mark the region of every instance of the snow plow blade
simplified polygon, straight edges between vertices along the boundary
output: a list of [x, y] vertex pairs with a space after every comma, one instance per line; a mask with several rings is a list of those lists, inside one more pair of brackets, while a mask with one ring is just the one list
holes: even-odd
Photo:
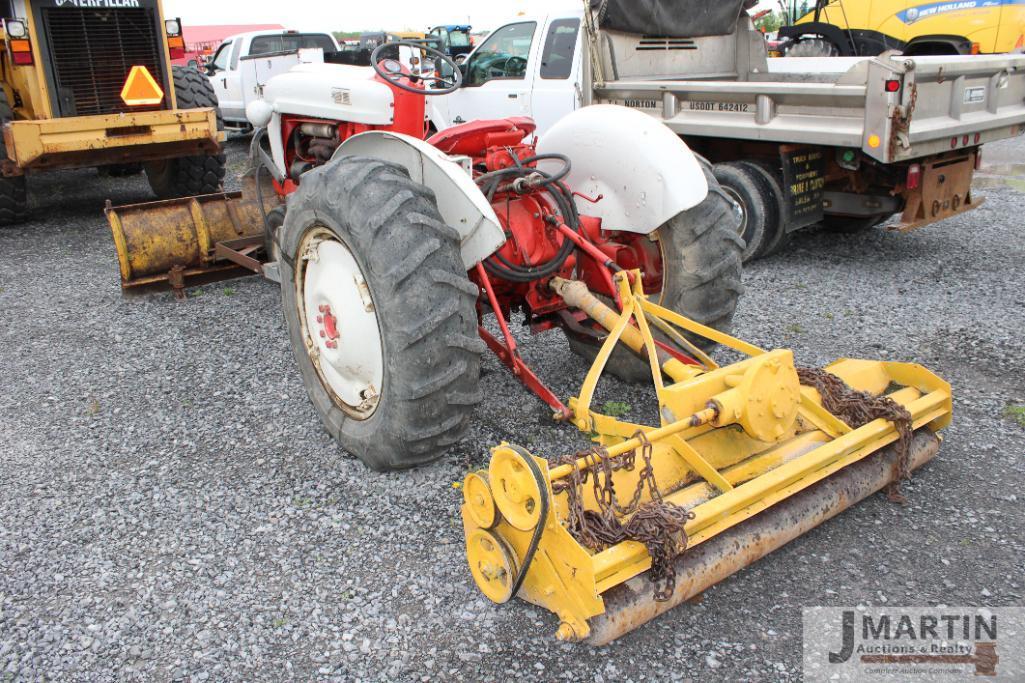
[[[494, 448], [488, 470], [467, 475], [462, 512], [470, 571], [481, 592], [498, 604], [517, 596], [552, 611], [559, 619], [557, 638], [603, 646], [689, 599], [889, 485], [892, 496], [899, 496], [899, 482], [938, 454], [939, 432], [952, 421], [951, 386], [918, 364], [841, 359], [822, 370], [797, 369], [791, 350], [764, 351], [652, 304], [625, 273], [616, 275], [624, 310], [615, 312], [575, 283], [557, 281], [552, 287], [611, 331], [577, 399], [571, 400], [574, 424], [600, 444], [589, 451], [547, 461], [511, 444]], [[624, 344], [650, 361], [661, 415], [659, 427], [628, 423], [590, 409], [595, 387], [616, 344]], [[749, 357], [722, 368], [705, 356], [696, 365], [679, 360], [652, 339], [650, 326], [708, 337]]]
[[[243, 178], [243, 192], [224, 193], [114, 207], [108, 202], [105, 212], [110, 225], [118, 258], [123, 290], [151, 286], [168, 286], [180, 293], [186, 285], [226, 279], [259, 271], [260, 262], [250, 256], [263, 248], [264, 220], [252, 176]], [[263, 211], [270, 212], [281, 203], [271, 188], [263, 192], [264, 202]]]

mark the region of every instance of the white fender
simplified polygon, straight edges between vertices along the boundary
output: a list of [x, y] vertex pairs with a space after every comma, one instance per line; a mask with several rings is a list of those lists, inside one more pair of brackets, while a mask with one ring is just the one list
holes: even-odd
[[496, 252], [507, 240], [498, 218], [491, 205], [471, 177], [469, 169], [460, 164], [456, 157], [450, 157], [424, 141], [402, 134], [380, 131], [373, 131], [354, 136], [339, 146], [334, 156], [370, 156], [398, 164], [406, 168], [413, 180], [434, 190], [440, 213], [446, 224], [457, 230], [461, 237], [461, 251], [464, 264], [468, 270]]
[[[603, 196], [596, 204], [577, 197], [579, 213], [602, 218], [605, 229], [650, 234], [676, 215], [700, 204], [708, 193], [707, 181], [697, 159], [684, 142], [666, 126], [648, 115], [627, 107], [612, 105], [595, 105], [580, 109], [564, 117], [541, 138], [538, 145], [538, 154], [560, 153], [569, 157], [573, 166], [566, 182], [570, 189], [592, 198]], [[539, 166], [550, 173], [559, 169], [559, 162], [542, 162]]]

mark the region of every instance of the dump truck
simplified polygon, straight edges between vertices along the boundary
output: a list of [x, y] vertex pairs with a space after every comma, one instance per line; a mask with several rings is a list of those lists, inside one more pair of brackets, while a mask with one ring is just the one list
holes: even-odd
[[[793, 351], [760, 349], [727, 333], [742, 292], [740, 214], [705, 162], [662, 122], [636, 109], [614, 105], [582, 107], [537, 137], [535, 122], [525, 116], [469, 122], [425, 139], [425, 99], [457, 90], [462, 78], [452, 57], [414, 42], [375, 49], [369, 67], [335, 63], [303, 64], [270, 80], [247, 112], [256, 132], [244, 192], [107, 209], [125, 280], [208, 275], [220, 263], [236, 263], [280, 283], [282, 308], [299, 373], [323, 425], [345, 450], [376, 471], [402, 470], [436, 460], [461, 441], [487, 388], [480, 363], [489, 349], [560, 422], [578, 429], [592, 445], [579, 453], [534, 454], [509, 443], [495, 447], [489, 467], [466, 476], [462, 512], [470, 577], [488, 598], [500, 604], [519, 596], [553, 612], [561, 640], [604, 643], [626, 633], [881, 489], [896, 487], [939, 451], [938, 432], [951, 422], [949, 384], [918, 364], [844, 359], [823, 368], [801, 366]], [[572, 336], [591, 367], [575, 397], [562, 398], [520, 352], [515, 329]], [[650, 385], [657, 407], [643, 424], [606, 414], [595, 404], [596, 387], [605, 374]], [[425, 78], [387, 55], [410, 45], [426, 50], [453, 76]]]
[[3, 128], [3, 155], [0, 179], [0, 224], [18, 223], [27, 216], [27, 176], [43, 171], [94, 166], [118, 175], [144, 170], [157, 197], [179, 197], [219, 191], [225, 170], [214, 92], [197, 69], [171, 66], [171, 61], [186, 54], [180, 19], [165, 17], [159, 0], [102, 1], [16, 0], [0, 4], [3, 19], [0, 88], [0, 124]]
[[433, 128], [440, 131], [467, 120], [530, 115], [542, 135], [568, 113], [593, 103], [619, 104], [641, 110], [667, 126], [713, 164], [718, 181], [742, 208], [746, 261], [777, 252], [793, 232], [815, 224], [846, 233], [869, 229], [900, 213], [893, 230], [911, 231], [977, 208], [983, 200], [971, 188], [983, 144], [1025, 132], [1025, 55], [792, 59], [768, 59], [765, 40], [745, 13], [738, 19], [696, 1], [681, 3], [682, 19], [655, 26], [644, 25], [626, 3], [609, 2], [598, 25], [585, 24], [583, 8], [513, 19], [490, 34], [463, 63], [464, 87], [450, 95], [433, 100], [430, 115]]

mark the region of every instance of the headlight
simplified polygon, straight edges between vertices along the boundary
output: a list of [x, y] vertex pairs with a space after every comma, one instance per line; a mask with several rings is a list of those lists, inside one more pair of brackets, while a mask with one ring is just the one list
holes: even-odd
[[27, 36], [27, 29], [24, 22], [17, 20], [8, 20], [5, 22], [6, 32], [9, 37], [16, 38], [23, 38]]
[[176, 19], [170, 19], [165, 21], [165, 29], [168, 36], [178, 36], [181, 32], [181, 28], [180, 21]]

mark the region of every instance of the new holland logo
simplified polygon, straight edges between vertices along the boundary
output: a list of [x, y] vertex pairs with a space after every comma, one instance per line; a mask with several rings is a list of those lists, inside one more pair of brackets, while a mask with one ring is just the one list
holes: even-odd
[[57, 0], [56, 5], [60, 7], [95, 8], [140, 8], [140, 0]]

